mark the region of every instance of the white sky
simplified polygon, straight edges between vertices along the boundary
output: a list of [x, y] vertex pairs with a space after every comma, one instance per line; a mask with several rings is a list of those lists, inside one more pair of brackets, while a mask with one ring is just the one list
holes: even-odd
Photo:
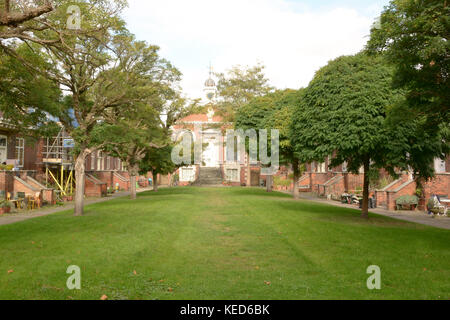
[[266, 73], [272, 84], [278, 88], [298, 88], [307, 86], [316, 71], [330, 60], [345, 54], [354, 54], [362, 49], [367, 41], [371, 26], [389, 0], [325, 0], [307, 1], [285, 0], [129, 0], [130, 6], [123, 15], [130, 29], [139, 39], [161, 46], [161, 55], [171, 61], [183, 74], [182, 88], [186, 95], [192, 98], [203, 97], [203, 85], [208, 76], [208, 66], [211, 61], [215, 72], [222, 72], [234, 65], [255, 65], [258, 61], [266, 66]]

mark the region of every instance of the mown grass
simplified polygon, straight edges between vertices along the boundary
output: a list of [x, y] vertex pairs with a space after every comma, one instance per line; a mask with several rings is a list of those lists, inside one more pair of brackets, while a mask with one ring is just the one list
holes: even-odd
[[[223, 188], [213, 189], [189, 188], [176, 188], [140, 194], [136, 202], [124, 198], [88, 206], [84, 217], [76, 218], [67, 212], [0, 227], [0, 299], [99, 299], [103, 294], [111, 299], [450, 299], [450, 232], [373, 215], [369, 222], [359, 219], [359, 211], [302, 201], [292, 201], [288, 195], [278, 193], [268, 194], [258, 189]], [[71, 265], [78, 265], [82, 271], [82, 289], [71, 291], [66, 288], [66, 269]], [[366, 268], [371, 265], [379, 265], [382, 271], [382, 290], [368, 291]]]

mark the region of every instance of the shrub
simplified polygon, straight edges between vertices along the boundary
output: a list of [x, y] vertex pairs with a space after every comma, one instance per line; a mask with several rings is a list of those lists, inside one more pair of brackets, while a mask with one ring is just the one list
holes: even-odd
[[415, 196], [404, 196], [400, 197], [396, 200], [396, 204], [400, 206], [404, 206], [411, 205], [409, 206], [415, 205], [417, 206], [419, 202], [419, 198], [418, 197], [414, 195]]
[[0, 208], [11, 208], [12, 206], [12, 205], [9, 201], [5, 200], [4, 200], [0, 202]]
[[277, 176], [275, 176], [274, 179], [274, 186], [276, 186], [289, 187], [292, 183], [292, 181], [291, 180], [287, 180]]

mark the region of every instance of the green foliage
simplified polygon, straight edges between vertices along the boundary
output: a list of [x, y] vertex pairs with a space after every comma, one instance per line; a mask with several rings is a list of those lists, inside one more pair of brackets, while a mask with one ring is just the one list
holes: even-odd
[[[291, 132], [290, 128], [292, 124], [292, 115], [300, 100], [301, 90], [297, 91], [288, 89], [286, 90], [273, 92], [261, 97], [254, 98], [247, 104], [238, 109], [236, 114], [235, 125], [236, 129], [248, 130], [253, 129], [257, 130], [264, 129], [268, 130], [270, 136], [270, 129], [278, 129], [280, 133], [280, 162], [287, 164], [292, 164], [295, 159], [293, 149], [291, 145]], [[248, 149], [248, 142], [247, 144], [247, 151]]]
[[[49, 121], [47, 116], [58, 112], [61, 107], [61, 90], [55, 82], [50, 80], [35, 72], [31, 71], [15, 58], [4, 54], [0, 54], [0, 110], [5, 118], [15, 124], [22, 134], [26, 133], [38, 135], [43, 133], [47, 126]], [[45, 60], [44, 54], [35, 46], [30, 46], [24, 45], [10, 45], [29, 62], [40, 68], [52, 69], [54, 67]]]
[[285, 179], [279, 176], [274, 176], [274, 183], [273, 181], [274, 186], [288, 187], [292, 184], [292, 180], [288, 179]]
[[381, 167], [389, 165], [385, 161], [386, 146], [389, 142], [387, 127], [385, 123], [387, 110], [401, 98], [399, 92], [391, 90], [392, 69], [379, 58], [371, 58], [359, 53], [355, 56], [340, 57], [318, 71], [309, 86], [304, 92], [293, 117], [292, 134], [292, 141], [296, 151], [303, 162], [317, 161], [321, 162], [330, 155], [334, 155], [331, 166], [338, 166], [346, 161], [350, 172], [359, 173], [359, 169], [368, 161], [372, 160], [374, 167]]
[[419, 202], [419, 198], [417, 196], [413, 195], [414, 196], [404, 195], [406, 196], [402, 196], [397, 199], [396, 198], [396, 203], [398, 206], [402, 206], [413, 205], [417, 206]]
[[140, 170], [143, 175], [148, 172], [152, 172], [154, 175], [159, 174], [165, 175], [174, 172], [178, 167], [172, 162], [171, 155], [173, 147], [172, 145], [169, 145], [161, 148], [150, 148], [147, 152], [144, 158], [140, 163]]
[[9, 171], [11, 171], [14, 167], [14, 165], [6, 165], [0, 164], [0, 170]]
[[225, 74], [222, 73], [216, 74], [219, 80], [217, 85], [218, 95], [220, 100], [217, 106], [218, 111], [228, 121], [234, 121], [236, 112], [242, 107], [250, 102], [253, 98], [264, 96], [272, 91], [274, 89], [267, 83], [269, 82], [264, 73], [264, 66], [258, 64], [253, 67], [249, 67], [235, 66]]
[[1, 202], [0, 200], [0, 208], [10, 208], [12, 207], [12, 203], [6, 200], [2, 200]]
[[431, 126], [437, 129], [439, 123], [449, 123], [450, 87], [449, 81], [450, 67], [449, 61], [450, 51], [449, 31], [450, 27], [450, 6], [447, 0], [429, 0], [425, 1], [411, 0], [392, 0], [382, 13], [379, 26], [375, 26], [371, 32], [371, 38], [368, 45], [369, 52], [376, 53], [382, 52], [395, 66], [394, 86], [406, 89], [409, 112], [420, 115], [426, 114], [427, 126]]

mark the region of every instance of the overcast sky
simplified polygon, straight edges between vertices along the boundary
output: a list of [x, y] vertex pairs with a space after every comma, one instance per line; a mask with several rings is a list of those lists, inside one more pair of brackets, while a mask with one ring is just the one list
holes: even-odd
[[208, 76], [208, 66], [211, 61], [215, 72], [222, 72], [234, 65], [255, 65], [258, 61], [266, 66], [266, 73], [272, 84], [278, 88], [300, 88], [308, 85], [317, 70], [330, 60], [342, 55], [358, 53], [367, 41], [371, 26], [389, 0], [129, 0], [129, 7], [124, 14], [130, 30], [140, 39], [161, 47], [161, 55], [171, 61], [183, 74], [182, 88], [185, 94], [192, 98], [203, 97], [203, 85]]

